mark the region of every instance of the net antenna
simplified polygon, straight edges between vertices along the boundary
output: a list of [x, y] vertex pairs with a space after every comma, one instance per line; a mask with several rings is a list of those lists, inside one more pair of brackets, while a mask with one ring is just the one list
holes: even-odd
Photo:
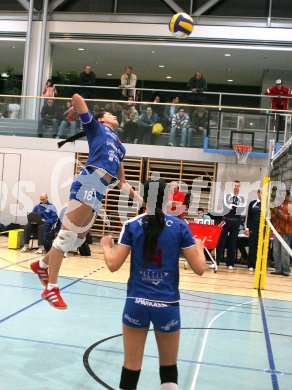
[[249, 145], [237, 144], [233, 144], [232, 146], [237, 156], [238, 164], [246, 165], [247, 158], [251, 152], [253, 148], [253, 146]]

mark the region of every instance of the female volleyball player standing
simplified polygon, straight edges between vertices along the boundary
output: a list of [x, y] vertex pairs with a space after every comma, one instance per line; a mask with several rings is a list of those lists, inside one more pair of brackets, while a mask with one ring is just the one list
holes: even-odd
[[72, 141], [86, 134], [89, 146], [89, 153], [87, 162], [85, 167], [73, 182], [70, 192], [70, 198], [60, 231], [54, 241], [51, 249], [43, 259], [31, 264], [31, 269], [38, 275], [40, 280], [46, 287], [41, 296], [57, 309], [66, 309], [67, 307], [60, 294], [57, 281], [64, 254], [69, 251], [77, 249], [85, 240], [85, 236], [95, 220], [95, 214], [100, 210], [103, 197], [109, 184], [118, 179], [117, 185], [130, 196], [142, 204], [142, 199], [125, 180], [123, 161], [125, 153], [125, 149], [113, 131], [118, 125], [117, 118], [110, 113], [103, 111], [94, 119], [81, 95], [75, 94], [72, 99], [72, 107], [66, 112], [74, 119], [78, 114], [82, 124], [83, 132], [71, 137], [66, 141]]
[[123, 227], [119, 240], [119, 244], [115, 253], [111, 249], [113, 242], [112, 236], [105, 236], [101, 240], [105, 261], [109, 269], [113, 272], [120, 268], [131, 251], [131, 269], [127, 292], [127, 297], [124, 309], [123, 316], [124, 362], [122, 370], [120, 385], [120, 389], [136, 389], [142, 363], [144, 348], [149, 327], [151, 321], [153, 325], [159, 353], [161, 390], [177, 390], [177, 359], [180, 329], [179, 292], [178, 288], [179, 278], [179, 255], [181, 250], [193, 271], [200, 276], [204, 273], [206, 265], [202, 241], [194, 239], [186, 223], [178, 218], [163, 213], [163, 202], [168, 200], [166, 182], [148, 180], [144, 185], [144, 201], [146, 205], [146, 213], [127, 221]]

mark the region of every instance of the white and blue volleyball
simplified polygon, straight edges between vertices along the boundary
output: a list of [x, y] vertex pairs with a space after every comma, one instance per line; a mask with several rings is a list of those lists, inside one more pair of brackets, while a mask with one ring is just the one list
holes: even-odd
[[187, 37], [191, 34], [193, 30], [194, 24], [193, 20], [191, 16], [185, 13], [176, 13], [171, 19], [169, 23], [169, 29], [170, 31], [175, 37], [180, 38], [185, 38]]

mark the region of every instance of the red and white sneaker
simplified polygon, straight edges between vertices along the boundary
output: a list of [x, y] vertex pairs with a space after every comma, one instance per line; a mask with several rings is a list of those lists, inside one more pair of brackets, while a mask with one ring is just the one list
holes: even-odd
[[41, 295], [42, 295], [42, 298], [48, 301], [50, 305], [57, 309], [63, 310], [67, 309], [67, 305], [63, 300], [60, 294], [60, 291], [58, 287], [54, 287], [52, 290], [45, 289]]
[[44, 286], [47, 286], [49, 277], [48, 272], [48, 268], [41, 268], [39, 264], [39, 261], [36, 261], [30, 264], [30, 266], [31, 270], [38, 275], [39, 278], [41, 282]]

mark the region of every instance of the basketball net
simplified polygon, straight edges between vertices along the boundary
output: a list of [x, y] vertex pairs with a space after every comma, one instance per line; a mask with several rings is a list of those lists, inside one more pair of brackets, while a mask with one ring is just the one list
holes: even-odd
[[237, 156], [238, 164], [242, 164], [245, 165], [247, 160], [247, 158], [251, 152], [253, 148], [253, 147], [249, 145], [236, 144], [232, 145], [232, 146]]

